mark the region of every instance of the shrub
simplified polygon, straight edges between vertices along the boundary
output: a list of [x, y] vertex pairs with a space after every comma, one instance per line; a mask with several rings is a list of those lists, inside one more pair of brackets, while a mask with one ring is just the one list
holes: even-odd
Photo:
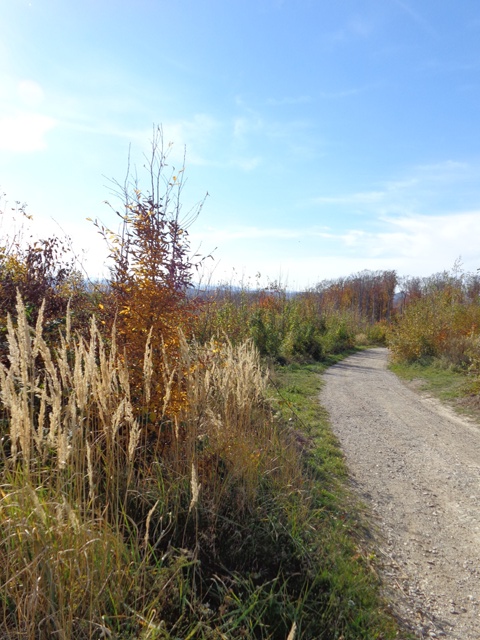
[[322, 340], [323, 346], [325, 353], [335, 354], [352, 349], [355, 345], [355, 330], [351, 327], [349, 325], [348, 319], [342, 315], [331, 315], [327, 321], [327, 328]]
[[389, 324], [385, 321], [380, 321], [372, 325], [367, 325], [366, 330], [366, 344], [373, 345], [386, 346], [387, 342], [387, 337], [389, 328]]
[[[71, 309], [79, 312], [82, 306], [91, 311], [85, 299], [86, 287], [75, 266], [75, 257], [71, 254], [68, 237], [62, 240], [57, 237], [34, 240], [30, 236], [25, 240], [31, 216], [26, 214], [26, 205], [17, 204], [13, 209], [5, 202], [0, 202], [0, 215], [3, 223], [7, 228], [2, 235], [2, 241], [0, 247], [0, 330], [5, 333], [7, 315], [15, 313], [17, 293], [21, 295], [29, 320], [35, 323], [42, 304], [45, 330], [53, 340], [58, 336], [58, 325], [65, 323], [66, 310], [69, 300]], [[75, 317], [75, 322], [79, 324], [79, 317]]]
[[184, 185], [184, 165], [177, 171], [168, 165], [169, 145], [165, 150], [162, 130], [158, 126], [154, 131], [151, 152], [146, 165], [148, 190], [142, 193], [136, 178], [127, 177], [123, 186], [114, 182], [124, 210], [115, 212], [122, 223], [119, 233], [109, 230], [98, 221], [94, 223], [109, 247], [111, 261], [109, 286], [100, 305], [102, 322], [109, 333], [114, 327], [121, 355], [130, 368], [130, 382], [133, 398], [138, 399], [141, 393], [143, 372], [141, 365], [147, 337], [153, 367], [159, 374], [151, 382], [150, 394], [153, 404], [161, 404], [168, 390], [168, 406], [164, 410], [172, 416], [180, 410], [185, 397], [176, 378], [167, 379], [164, 368], [165, 354], [172, 363], [177, 359], [180, 347], [178, 329], [182, 330], [187, 336], [191, 336], [195, 306], [194, 301], [187, 294], [192, 282], [194, 264], [190, 255], [188, 228], [200, 212], [203, 202], [185, 217], [181, 213], [181, 196]]
[[480, 307], [477, 301], [461, 301], [460, 294], [452, 297], [452, 292], [447, 289], [433, 292], [408, 304], [403, 313], [392, 326], [388, 334], [388, 343], [396, 361], [412, 362], [428, 357], [434, 358], [445, 357], [452, 365], [466, 367], [471, 362], [473, 346], [480, 327]]

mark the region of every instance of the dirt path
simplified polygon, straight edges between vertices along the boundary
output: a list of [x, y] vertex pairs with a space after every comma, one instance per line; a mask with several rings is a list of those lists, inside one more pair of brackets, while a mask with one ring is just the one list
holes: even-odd
[[321, 401], [330, 414], [333, 428], [342, 445], [353, 482], [362, 500], [371, 511], [376, 546], [388, 597], [393, 599], [395, 611], [420, 638], [444, 638], [460, 640], [480, 640], [480, 427], [458, 416], [437, 401], [412, 391], [387, 370], [387, 349], [375, 348], [352, 356], [327, 371]]

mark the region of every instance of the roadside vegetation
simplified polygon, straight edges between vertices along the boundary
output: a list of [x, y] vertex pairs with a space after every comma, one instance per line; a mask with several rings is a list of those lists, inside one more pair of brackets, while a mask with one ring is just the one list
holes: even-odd
[[89, 282], [70, 254], [68, 242], [56, 238], [27, 242], [20, 231], [29, 221], [24, 207], [1, 202], [2, 219], [12, 214], [20, 225], [10, 236], [5, 231], [0, 249], [0, 528], [0, 637], [39, 640], [55, 637], [182, 640], [248, 638], [268, 639], [383, 640], [396, 637], [396, 626], [379, 596], [373, 557], [363, 543], [364, 524], [347, 487], [342, 456], [317, 398], [323, 368], [360, 346], [390, 344], [397, 361], [411, 363], [426, 358], [448, 358], [475, 380], [480, 361], [477, 348], [478, 294], [464, 285], [448, 295], [440, 288], [406, 296], [400, 308], [395, 303], [398, 284], [395, 272], [363, 272], [341, 280], [323, 282], [308, 291], [291, 295], [278, 282], [262, 288], [224, 286], [202, 290], [193, 287], [197, 259], [191, 257], [187, 230], [204, 203], [185, 216], [180, 209], [185, 170], [168, 167], [168, 154], [158, 130], [147, 163], [147, 186], [144, 190], [136, 180], [113, 185], [119, 196], [118, 231], [109, 230], [99, 221], [91, 221], [109, 247], [111, 271], [106, 282]]
[[427, 392], [445, 402], [453, 402], [459, 404], [461, 400], [470, 395], [476, 383], [471, 377], [464, 372], [451, 367], [445, 367], [441, 361], [430, 360], [432, 361], [425, 360], [420, 362], [408, 363], [391, 363], [390, 368], [396, 375], [405, 380], [412, 383], [417, 390]]
[[399, 297], [399, 308], [387, 332], [388, 344], [392, 353], [392, 370], [405, 379], [418, 381], [419, 388], [452, 403], [461, 410], [480, 416], [480, 278], [478, 274], [464, 273], [458, 263], [451, 272], [443, 272], [424, 279], [412, 278], [404, 280]]

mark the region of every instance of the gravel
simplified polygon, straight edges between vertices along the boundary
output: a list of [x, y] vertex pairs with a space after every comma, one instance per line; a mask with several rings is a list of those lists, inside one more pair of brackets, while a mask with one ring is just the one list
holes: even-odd
[[480, 427], [434, 399], [411, 389], [387, 369], [388, 349], [376, 348], [355, 354], [325, 372], [321, 402], [330, 414], [332, 426], [344, 452], [354, 488], [367, 508], [384, 592], [395, 614], [416, 637], [455, 640], [480, 640]]

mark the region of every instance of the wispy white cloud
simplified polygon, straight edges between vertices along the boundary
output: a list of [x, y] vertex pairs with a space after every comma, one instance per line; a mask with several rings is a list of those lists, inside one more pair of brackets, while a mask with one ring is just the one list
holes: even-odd
[[447, 181], [451, 182], [466, 179], [472, 175], [472, 165], [466, 162], [457, 161], [449, 159], [441, 162], [426, 164], [420, 164], [412, 168], [410, 172], [411, 175], [402, 180], [398, 181], [387, 182], [387, 186], [396, 184], [409, 186], [409, 185], [427, 181], [432, 182], [443, 182]]
[[434, 271], [448, 269], [461, 254], [468, 269], [475, 270], [480, 262], [477, 239], [480, 234], [480, 210], [443, 215], [427, 216], [423, 215], [386, 218], [382, 220], [383, 229], [372, 232], [352, 230], [340, 237], [345, 246], [363, 256], [391, 261], [394, 257], [398, 270], [408, 273], [422, 273], [426, 275]]
[[[334, 195], [320, 196], [312, 202], [317, 205], [327, 205], [351, 211], [357, 209], [367, 214], [368, 225], [356, 226], [354, 217], [345, 231], [335, 225], [333, 229], [304, 228], [249, 231], [249, 249], [258, 241], [263, 249], [257, 254], [258, 270], [266, 269], [265, 264], [279, 265], [298, 283], [343, 275], [363, 269], [395, 269], [401, 275], [426, 275], [451, 268], [460, 255], [466, 270], [475, 271], [480, 265], [477, 240], [480, 235], [480, 211], [475, 207], [465, 209], [446, 203], [448, 195], [462, 193], [475, 182], [479, 167], [466, 162], [447, 160], [442, 162], [418, 165], [398, 178], [383, 182], [378, 189]], [[285, 242], [275, 244], [274, 238], [288, 242], [288, 251], [285, 251]], [[238, 243], [242, 238], [240, 233], [235, 239]], [[227, 245], [231, 242], [226, 234], [225, 241]]]
[[[262, 251], [271, 263], [284, 262], [287, 254], [301, 262], [310, 256], [323, 253], [339, 266], [345, 258], [353, 258], [363, 265], [367, 259], [377, 266], [383, 262], [386, 268], [394, 268], [403, 273], [427, 273], [448, 268], [460, 254], [469, 268], [476, 268], [478, 259], [478, 238], [480, 234], [480, 212], [474, 206], [468, 210], [447, 202], [449, 194], [463, 192], [463, 186], [470, 186], [478, 173], [478, 168], [471, 164], [454, 160], [418, 165], [396, 178], [375, 185], [376, 189], [319, 196], [303, 205], [329, 207], [335, 210], [365, 214], [357, 224], [355, 218], [339, 217], [343, 225], [334, 224], [333, 228], [306, 226], [263, 228], [259, 226], [241, 226], [210, 229], [204, 237], [216, 245], [225, 246], [227, 253], [234, 255], [233, 246], [243, 247], [236, 255], [237, 260], [242, 260], [242, 252], [253, 250], [256, 245], [263, 247], [256, 259], [262, 259]], [[288, 252], [285, 251], [285, 242], [290, 242]]]
[[0, 83], [0, 150], [21, 153], [29, 153], [45, 149], [47, 145], [47, 134], [58, 125], [57, 119], [41, 108], [45, 98], [44, 90], [39, 83], [30, 79], [19, 80], [3, 73]]
[[180, 153], [185, 146], [187, 150], [188, 164], [206, 166], [214, 168], [232, 167], [248, 173], [256, 168], [263, 162], [257, 148], [251, 148], [249, 141], [251, 136], [262, 131], [263, 124], [260, 118], [255, 115], [251, 117], [241, 116], [233, 119], [231, 125], [225, 120], [219, 120], [207, 114], [197, 114], [193, 119], [178, 121], [167, 121], [163, 126], [164, 140], [174, 142], [173, 159], [180, 160]]
[[251, 114], [247, 116], [240, 116], [233, 119], [233, 136], [236, 141], [243, 141], [247, 136], [264, 129], [264, 123], [261, 117], [257, 114]]
[[203, 157], [202, 150], [209, 145], [212, 138], [223, 126], [219, 120], [206, 113], [197, 113], [192, 118], [179, 120], [168, 120], [162, 124], [165, 141], [173, 142], [177, 146], [187, 146], [189, 151], [189, 161], [193, 163], [198, 163], [202, 164], [205, 160]]
[[47, 134], [57, 125], [56, 120], [48, 116], [32, 112], [18, 112], [13, 115], [9, 115], [0, 117], [0, 150], [21, 153], [28, 153], [45, 149], [47, 145]]
[[229, 166], [235, 167], [240, 169], [245, 172], [250, 172], [258, 168], [262, 163], [262, 159], [260, 156], [252, 157], [241, 157], [237, 156], [232, 158], [229, 162]]
[[344, 26], [328, 34], [323, 38], [327, 45], [345, 44], [353, 40], [365, 39], [371, 36], [375, 30], [374, 22], [362, 16], [354, 16]]
[[348, 88], [328, 91], [322, 91], [315, 92], [315, 95], [308, 95], [285, 97], [279, 99], [271, 98], [267, 100], [267, 105], [277, 107], [277, 106], [310, 104], [319, 100], [336, 100], [358, 95], [372, 88], [375, 85], [366, 85], [364, 86], [352, 87]]
[[461, 255], [465, 270], [474, 271], [480, 266], [478, 250], [478, 238], [480, 234], [480, 209], [467, 212], [453, 212], [448, 215], [388, 217], [378, 220], [375, 229], [367, 230], [353, 227], [344, 232], [333, 229], [318, 227], [286, 227], [264, 228], [252, 226], [206, 229], [200, 233], [196, 232], [191, 236], [198, 242], [203, 241], [203, 246], [219, 246], [216, 256], [221, 280], [230, 270], [252, 278], [257, 271], [276, 278], [279, 272], [289, 281], [289, 285], [303, 287], [314, 284], [322, 279], [343, 276], [365, 269], [394, 269], [401, 275], [414, 275], [427, 276], [438, 271], [448, 270]]
[[311, 204], [340, 204], [344, 205], [357, 204], [368, 204], [381, 202], [385, 196], [385, 192], [381, 191], [371, 191], [367, 192], [362, 192], [333, 196], [320, 196], [312, 199]]
[[[316, 149], [316, 141], [312, 135], [312, 124], [308, 119], [296, 117], [288, 119], [276, 118], [271, 112], [268, 116], [261, 109], [251, 106], [242, 98], [237, 95], [236, 104], [239, 113], [232, 119], [229, 125], [230, 131], [226, 131], [222, 141], [224, 148], [228, 149], [230, 159], [226, 165], [238, 167], [244, 170], [255, 168], [260, 164], [272, 166], [278, 161], [279, 157], [276, 152], [281, 144], [281, 154], [287, 154], [291, 158], [304, 160], [311, 160]], [[243, 162], [245, 157], [249, 159], [247, 163]]]
[[39, 106], [45, 99], [45, 94], [43, 89], [39, 83], [32, 80], [23, 80], [18, 83], [17, 90], [22, 103], [28, 107], [35, 108]]
[[164, 148], [168, 152], [169, 164], [176, 166], [182, 165], [186, 152], [188, 164], [198, 166], [218, 166], [218, 160], [212, 152], [216, 138], [224, 128], [224, 124], [219, 120], [205, 113], [198, 113], [189, 118], [175, 120], [168, 119], [150, 126], [141, 128], [125, 127], [105, 121], [95, 121], [92, 117], [87, 123], [75, 120], [64, 120], [63, 124], [67, 127], [72, 129], [102, 136], [110, 136], [122, 139], [131, 144], [136, 154], [141, 153], [149, 154], [151, 143], [157, 126], [161, 126]]
[[[300, 228], [278, 227], [240, 226], [235, 227], [217, 228], [207, 228], [198, 236], [197, 240], [202, 240], [205, 238], [213, 242], [222, 242], [244, 240], [291, 240], [312, 237], [317, 237], [330, 238], [334, 237], [326, 227], [321, 228], [317, 227]], [[191, 236], [194, 237], [196, 232]]]
[[[451, 160], [447, 160], [442, 162], [418, 165], [407, 171], [401, 176], [375, 184], [376, 189], [355, 192], [334, 194], [322, 194], [312, 198], [307, 204], [312, 205], [330, 205], [340, 207], [349, 207], [376, 216], [400, 213], [433, 213], [441, 205], [440, 210], [446, 213], [449, 206], [447, 202], [453, 194], [462, 194], [460, 187], [464, 184], [464, 192], [470, 186], [476, 183], [479, 167], [468, 163]], [[449, 209], [459, 208], [451, 204]], [[437, 203], [432, 207], [433, 201]]]
[[365, 91], [369, 87], [353, 87], [353, 88], [335, 91], [321, 91], [318, 96], [323, 99], [339, 99], [357, 95]]
[[366, 38], [370, 36], [374, 30], [374, 26], [372, 22], [362, 17], [358, 16], [351, 19], [348, 24], [346, 28], [348, 33], [364, 38]]

